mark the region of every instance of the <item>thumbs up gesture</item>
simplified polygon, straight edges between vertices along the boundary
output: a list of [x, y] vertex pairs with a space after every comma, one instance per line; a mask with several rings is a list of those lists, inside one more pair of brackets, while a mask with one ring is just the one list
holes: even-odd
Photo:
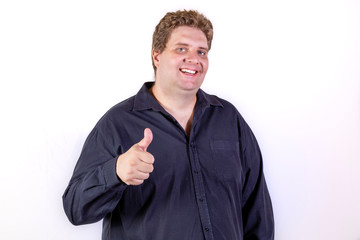
[[145, 180], [149, 178], [151, 172], [153, 171], [154, 167], [153, 168], [154, 159], [153, 155], [146, 151], [148, 147], [152, 141], [153, 137], [152, 131], [148, 127], [144, 131], [144, 138], [139, 142], [135, 144], [126, 152], [120, 155], [117, 160], [116, 168], [116, 172], [118, 176], [122, 181], [128, 185], [138, 185], [142, 184]]

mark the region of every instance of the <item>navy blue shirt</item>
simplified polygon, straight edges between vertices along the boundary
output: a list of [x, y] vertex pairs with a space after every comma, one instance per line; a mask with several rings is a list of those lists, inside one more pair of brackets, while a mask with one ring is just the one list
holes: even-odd
[[[123, 239], [186, 240], [211, 239], [222, 240], [262, 239], [260, 240], [274, 239], [274, 222], [271, 202], [263, 173], [262, 157], [256, 140], [251, 130], [234, 106], [228, 102], [215, 96], [209, 95], [200, 89], [197, 94], [197, 98], [191, 131], [189, 136], [175, 119], [161, 107], [148, 90], [154, 83], [146, 83], [136, 95], [114, 106], [98, 122], [87, 138], [69, 184], [63, 196], [64, 209], [70, 221], [75, 225], [92, 223], [103, 219], [103, 228], [102, 239], [107, 240]], [[116, 161], [119, 156], [142, 139], [145, 127], [153, 131], [153, 140], [147, 150], [155, 157], [154, 170], [143, 184], [136, 186], [128, 186], [116, 176]]]

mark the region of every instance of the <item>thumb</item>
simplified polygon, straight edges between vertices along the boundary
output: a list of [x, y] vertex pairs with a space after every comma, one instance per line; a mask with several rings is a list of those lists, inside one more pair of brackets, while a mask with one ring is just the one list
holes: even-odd
[[138, 144], [139, 147], [142, 148], [143, 151], [146, 151], [148, 147], [152, 141], [153, 139], [153, 135], [151, 129], [147, 128], [144, 131], [144, 137]]

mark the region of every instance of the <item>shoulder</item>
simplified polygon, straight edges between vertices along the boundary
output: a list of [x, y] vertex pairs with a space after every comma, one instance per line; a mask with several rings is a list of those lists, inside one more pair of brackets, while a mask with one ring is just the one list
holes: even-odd
[[206, 99], [206, 100], [211, 106], [216, 107], [217, 110], [222, 112], [231, 113], [238, 115], [240, 115], [238, 110], [234, 104], [223, 98], [216, 96], [218, 95], [209, 94], [203, 91], [202, 90], [200, 94], [202, 94], [204, 99]]
[[238, 112], [238, 111], [235, 105], [227, 100], [219, 97], [217, 96], [213, 96], [218, 99], [218, 101], [222, 104], [224, 109], [233, 111]]
[[124, 112], [130, 112], [132, 111], [134, 106], [135, 96], [132, 96], [127, 99], [120, 102], [113, 106], [106, 112], [104, 116], [112, 118], [115, 117]]
[[107, 128], [113, 125], [118, 125], [124, 122], [125, 119], [127, 119], [127, 116], [131, 115], [133, 108], [135, 96], [133, 96], [129, 98], [120, 102], [108, 109], [98, 121], [96, 124], [94, 129], [100, 129]]
[[212, 113], [216, 115], [220, 118], [222, 122], [236, 122], [238, 126], [242, 129], [250, 128], [249, 127], [249, 126], [242, 115], [234, 104], [227, 100], [216, 95], [209, 94], [202, 91], [205, 97], [212, 107], [213, 111]]
[[[215, 96], [213, 96], [217, 98], [219, 102], [223, 105], [223, 111], [224, 111], [222, 115], [224, 120], [225, 119], [231, 119], [236, 122], [237, 127], [239, 131], [241, 140], [244, 145], [249, 144], [253, 144], [257, 145], [257, 141], [255, 136], [249, 124], [235, 106], [230, 102], [224, 99]], [[224, 121], [222, 122], [226, 122], [226, 120]]]

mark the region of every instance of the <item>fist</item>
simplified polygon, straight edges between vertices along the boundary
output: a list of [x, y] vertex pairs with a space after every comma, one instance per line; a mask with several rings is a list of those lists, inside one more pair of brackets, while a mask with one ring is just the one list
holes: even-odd
[[146, 151], [153, 139], [152, 131], [148, 127], [144, 131], [144, 138], [139, 142], [135, 144], [127, 151], [119, 156], [117, 160], [116, 168], [116, 172], [118, 176], [125, 184], [130, 185], [138, 185], [142, 184], [145, 180], [149, 178], [151, 172], [153, 171], [154, 167], [153, 168], [154, 159], [153, 155]]

